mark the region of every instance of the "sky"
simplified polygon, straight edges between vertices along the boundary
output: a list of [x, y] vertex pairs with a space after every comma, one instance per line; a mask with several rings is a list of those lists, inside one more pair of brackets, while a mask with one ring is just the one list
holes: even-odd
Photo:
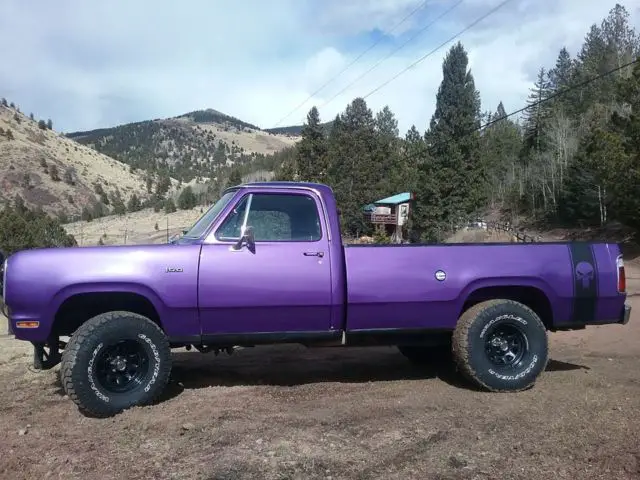
[[[414, 124], [420, 131], [426, 130], [435, 105], [435, 96], [442, 77], [442, 60], [448, 49], [459, 40], [469, 54], [469, 67], [481, 96], [483, 110], [494, 110], [501, 100], [508, 112], [523, 107], [539, 67], [552, 67], [562, 45], [576, 55], [591, 24], [600, 23], [617, 2], [608, 0], [511, 0], [458, 37], [459, 33], [505, 0], [244, 0], [240, 2], [217, 0], [111, 0], [107, 2], [64, 0], [34, 3], [22, 0], [1, 0], [0, 11], [0, 95], [17, 104], [23, 112], [53, 120], [55, 130], [67, 132], [114, 126], [123, 123], [176, 116], [194, 110], [213, 108], [264, 128], [301, 124], [312, 105], [318, 106], [322, 121], [332, 120], [354, 97], [364, 97], [374, 113], [387, 105], [395, 113], [401, 135]], [[631, 15], [631, 24], [638, 25], [640, 0], [621, 1]], [[425, 59], [398, 76], [402, 71], [425, 55]], [[349, 65], [368, 48], [366, 55]]]

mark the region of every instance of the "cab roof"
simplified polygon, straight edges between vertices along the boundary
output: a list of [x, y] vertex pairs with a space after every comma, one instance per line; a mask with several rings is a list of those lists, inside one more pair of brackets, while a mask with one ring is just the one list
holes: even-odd
[[268, 187], [275, 188], [279, 187], [286, 188], [312, 188], [324, 193], [333, 194], [332, 188], [327, 185], [319, 183], [309, 182], [280, 181], [279, 181], [268, 181], [264, 182], [254, 182], [244, 183], [230, 188], [239, 188], [262, 187]]

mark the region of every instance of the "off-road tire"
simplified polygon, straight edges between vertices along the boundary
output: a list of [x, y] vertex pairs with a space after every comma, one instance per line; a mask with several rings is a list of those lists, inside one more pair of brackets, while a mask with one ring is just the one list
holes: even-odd
[[[546, 328], [536, 313], [525, 305], [515, 301], [499, 299], [482, 302], [472, 306], [461, 315], [453, 334], [452, 349], [454, 360], [462, 374], [480, 388], [494, 392], [512, 392], [525, 390], [533, 386], [541, 373], [545, 370], [548, 359], [548, 342]], [[487, 340], [497, 328], [513, 330], [514, 326], [524, 338], [525, 347], [521, 358], [511, 367], [498, 366], [491, 361], [487, 348]]]
[[[65, 392], [84, 414], [99, 417], [112, 416], [130, 407], [150, 404], [161, 394], [168, 382], [171, 370], [171, 352], [168, 340], [163, 331], [152, 321], [141, 315], [124, 311], [115, 311], [97, 315], [81, 325], [71, 338], [63, 352], [61, 366], [60, 377]], [[112, 344], [124, 340], [131, 340], [139, 342], [141, 355], [146, 356], [147, 364], [144, 374], [137, 385], [125, 392], [115, 392], [107, 390], [101, 383], [96, 373], [102, 353]]]

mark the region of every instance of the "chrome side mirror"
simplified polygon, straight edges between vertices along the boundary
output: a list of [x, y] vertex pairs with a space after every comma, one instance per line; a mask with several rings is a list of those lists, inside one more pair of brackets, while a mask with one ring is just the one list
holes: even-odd
[[254, 231], [251, 226], [244, 226], [240, 237], [237, 242], [232, 246], [233, 250], [240, 250], [245, 244], [252, 253], [255, 252], [255, 242]]

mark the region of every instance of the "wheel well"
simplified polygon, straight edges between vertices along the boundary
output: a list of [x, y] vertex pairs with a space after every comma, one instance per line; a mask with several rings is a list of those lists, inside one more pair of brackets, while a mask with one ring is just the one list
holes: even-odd
[[464, 312], [472, 306], [483, 301], [495, 299], [503, 299], [516, 301], [521, 303], [532, 309], [540, 318], [547, 329], [553, 328], [553, 311], [549, 300], [542, 290], [534, 287], [524, 286], [500, 286], [498, 287], [489, 287], [481, 288], [472, 292], [465, 302], [462, 312]]
[[96, 293], [85, 293], [75, 295], [65, 300], [56, 313], [51, 334], [58, 336], [69, 336], [86, 321], [97, 315], [111, 311], [127, 311], [143, 315], [162, 327], [158, 313], [152, 303], [144, 296], [128, 292], [100, 292]]

